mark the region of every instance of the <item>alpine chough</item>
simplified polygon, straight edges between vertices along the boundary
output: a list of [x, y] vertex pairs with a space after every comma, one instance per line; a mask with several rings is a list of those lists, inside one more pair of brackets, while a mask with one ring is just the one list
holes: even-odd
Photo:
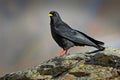
[[73, 47], [74, 46], [91, 46], [96, 48], [100, 51], [104, 50], [105, 48], [101, 45], [104, 45], [104, 42], [99, 41], [92, 38], [82, 32], [79, 31], [71, 28], [70, 26], [63, 21], [62, 20], [59, 14], [57, 13], [59, 12], [53, 11], [52, 11], [47, 15], [50, 16], [50, 21], [51, 19], [50, 23], [51, 29], [51, 33], [53, 38], [60, 47], [64, 49], [63, 50], [60, 55], [61, 56], [65, 54], [67, 54], [69, 48]]

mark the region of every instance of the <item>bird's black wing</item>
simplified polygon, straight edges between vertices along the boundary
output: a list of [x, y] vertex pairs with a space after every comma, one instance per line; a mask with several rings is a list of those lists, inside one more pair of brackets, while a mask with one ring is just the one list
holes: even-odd
[[89, 39], [89, 37], [87, 37], [82, 33], [79, 31], [72, 29], [68, 27], [66, 28], [67, 27], [62, 25], [60, 26], [59, 27], [55, 29], [55, 33], [62, 37], [63, 37], [73, 42], [80, 44], [91, 46], [96, 46], [98, 45], [91, 40], [93, 38]]

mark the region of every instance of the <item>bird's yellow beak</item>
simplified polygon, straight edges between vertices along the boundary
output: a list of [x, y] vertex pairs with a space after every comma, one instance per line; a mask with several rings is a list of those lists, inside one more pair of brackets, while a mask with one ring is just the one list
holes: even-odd
[[48, 14], [48, 16], [54, 16], [52, 14]]

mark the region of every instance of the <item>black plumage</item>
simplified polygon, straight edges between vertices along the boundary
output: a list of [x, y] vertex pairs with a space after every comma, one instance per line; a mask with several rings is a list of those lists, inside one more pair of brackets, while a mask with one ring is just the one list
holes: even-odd
[[70, 48], [74, 46], [91, 46], [96, 48], [101, 51], [105, 49], [102, 45], [104, 45], [104, 43], [100, 41], [96, 40], [81, 32], [77, 30], [71, 28], [69, 25], [62, 21], [61, 17], [59, 16], [58, 12], [54, 11], [51, 11], [49, 14], [51, 21], [50, 23], [51, 27], [51, 33], [53, 38], [62, 49], [63, 47], [63, 50], [66, 50], [65, 52], [60, 55], [62, 55], [66, 54], [67, 50]]

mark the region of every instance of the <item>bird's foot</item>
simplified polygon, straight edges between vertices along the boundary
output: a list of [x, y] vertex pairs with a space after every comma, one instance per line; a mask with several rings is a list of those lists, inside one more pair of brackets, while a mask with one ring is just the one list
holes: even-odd
[[60, 54], [60, 56], [58, 57], [65, 56], [63, 55], [68, 54], [68, 50], [63, 50]]

